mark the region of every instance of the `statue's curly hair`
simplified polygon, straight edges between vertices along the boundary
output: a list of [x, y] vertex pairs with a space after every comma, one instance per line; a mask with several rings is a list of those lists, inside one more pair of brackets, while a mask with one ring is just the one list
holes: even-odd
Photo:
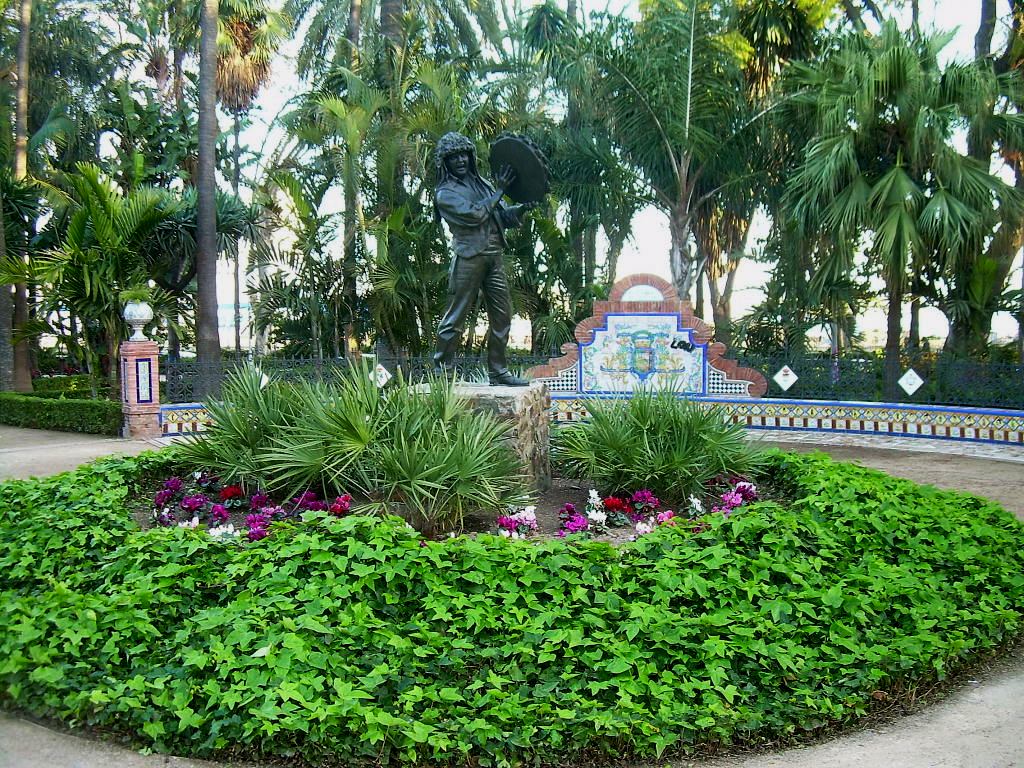
[[448, 178], [444, 162], [447, 157], [462, 152], [469, 152], [471, 170], [475, 175], [479, 175], [476, 163], [476, 148], [474, 143], [463, 134], [453, 131], [445, 134], [438, 140], [435, 150], [435, 164], [438, 183]]

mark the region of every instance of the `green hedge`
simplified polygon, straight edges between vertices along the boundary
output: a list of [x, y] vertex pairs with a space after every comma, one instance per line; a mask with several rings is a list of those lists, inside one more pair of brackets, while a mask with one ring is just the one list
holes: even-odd
[[121, 434], [123, 418], [121, 403], [105, 400], [96, 400], [52, 398], [47, 396], [20, 395], [11, 393], [0, 393], [0, 423], [16, 426], [75, 432], [102, 434], [117, 436]]
[[699, 530], [666, 526], [624, 547], [570, 540], [517, 541], [485, 535], [424, 543], [397, 518], [318, 517], [296, 524], [275, 523], [268, 539], [246, 544], [216, 542], [201, 530], [173, 528], [136, 532], [122, 507], [139, 472], [169, 472], [167, 456], [107, 460], [55, 478], [0, 484], [0, 704], [128, 733], [152, 748], [198, 755], [302, 755], [314, 764], [443, 764], [499, 766], [675, 753], [701, 743], [756, 742], [824, 728], [868, 713], [881, 690], [896, 698], [1020, 637], [1024, 612], [1024, 528], [997, 505], [963, 494], [943, 492], [821, 457], [772, 454], [769, 471], [794, 490], [792, 503], [756, 502]]
[[91, 380], [89, 376], [84, 374], [62, 376], [40, 377], [33, 379], [33, 389], [35, 393], [54, 392], [82, 394], [91, 394]]

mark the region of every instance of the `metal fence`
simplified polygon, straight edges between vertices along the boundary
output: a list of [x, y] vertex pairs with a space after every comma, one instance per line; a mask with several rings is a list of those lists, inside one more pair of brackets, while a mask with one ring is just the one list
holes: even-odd
[[[266, 356], [253, 361], [246, 358], [224, 359], [220, 367], [203, 365], [192, 359], [161, 363], [162, 401], [168, 403], [185, 403], [200, 400], [201, 382], [204, 377], [216, 375], [220, 382], [233, 370], [250, 362], [255, 362], [263, 371], [279, 380], [288, 381], [311, 380], [328, 381], [343, 374], [351, 363], [350, 358], [323, 358]], [[408, 381], [422, 381], [433, 372], [433, 362], [430, 356], [405, 356], [381, 354], [364, 357], [382, 365], [393, 375], [401, 375]], [[485, 357], [458, 357], [452, 366], [460, 380], [483, 383], [488, 381], [487, 367]], [[547, 362], [548, 356], [510, 355], [508, 360], [511, 372], [520, 375], [532, 366]]]
[[[883, 360], [875, 357], [843, 357], [836, 359], [811, 353], [769, 356], [736, 355], [742, 365], [762, 372], [769, 381], [767, 397], [791, 399], [885, 402]], [[902, 360], [901, 373], [913, 369], [923, 382], [912, 394], [900, 388], [896, 402], [907, 404], [955, 405], [1006, 408], [1024, 408], [1024, 365], [1016, 363], [985, 362], [933, 356]], [[261, 369], [281, 380], [330, 380], [348, 367], [350, 361], [345, 358], [288, 358], [267, 356], [257, 360]], [[213, 373], [209, 368], [203, 369], [194, 359], [162, 364], [162, 400], [169, 403], [194, 402], [200, 390], [199, 382], [203, 375]], [[374, 359], [396, 376], [400, 371], [407, 381], [423, 380], [433, 369], [431, 357], [380, 354]], [[487, 381], [486, 358], [473, 356], [457, 358], [454, 367], [460, 379], [483, 383]], [[510, 369], [519, 376], [530, 367], [547, 362], [548, 356], [515, 355], [509, 357]], [[788, 366], [797, 377], [791, 387], [784, 389], [772, 378], [784, 366]], [[221, 378], [240, 365], [247, 364], [248, 359], [225, 359], [221, 367]]]
[[[793, 399], [885, 402], [884, 361], [879, 357], [841, 357], [837, 359], [813, 354], [770, 356], [741, 355], [737, 359], [745, 366], [761, 371], [769, 381], [767, 397]], [[1024, 365], [1017, 363], [989, 362], [934, 356], [901, 359], [901, 376], [911, 370], [922, 380], [916, 391], [909, 392], [900, 385], [896, 402], [907, 404], [955, 405], [1006, 408], [1024, 408]], [[788, 390], [773, 379], [778, 371], [787, 365], [798, 377]]]

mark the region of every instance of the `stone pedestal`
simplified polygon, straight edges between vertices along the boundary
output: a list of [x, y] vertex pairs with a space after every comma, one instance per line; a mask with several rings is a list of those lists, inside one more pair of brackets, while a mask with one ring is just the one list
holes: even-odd
[[472, 409], [491, 413], [500, 420], [511, 423], [513, 446], [515, 452], [522, 462], [528, 481], [539, 493], [548, 490], [551, 485], [550, 446], [550, 394], [545, 383], [533, 383], [527, 387], [509, 387], [456, 383], [455, 391], [467, 400]]
[[160, 409], [158, 361], [159, 349], [155, 341], [123, 341], [120, 350], [122, 407], [124, 415], [123, 437], [141, 440], [160, 438], [159, 413]]

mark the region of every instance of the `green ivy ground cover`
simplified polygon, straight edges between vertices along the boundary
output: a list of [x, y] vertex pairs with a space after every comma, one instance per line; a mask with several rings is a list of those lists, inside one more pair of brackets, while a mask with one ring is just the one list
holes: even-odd
[[911, 688], [1020, 637], [1024, 606], [1024, 529], [999, 507], [970, 496], [926, 488], [822, 457], [773, 454], [770, 470], [793, 487], [792, 503], [756, 502], [700, 531], [664, 526], [622, 549], [595, 542], [517, 541], [490, 536], [424, 543], [398, 519], [322, 518], [276, 527], [269, 538], [249, 544], [218, 543], [201, 531], [174, 529], [135, 530], [123, 509], [132, 477], [166, 469], [159, 455], [104, 461], [56, 478], [0, 484], [0, 701], [11, 708], [124, 731], [157, 749], [190, 754], [296, 754], [343, 765], [386, 762], [510, 765], [579, 755], [648, 756], [705, 742], [736, 742], [815, 729], [866, 713], [875, 691]]

